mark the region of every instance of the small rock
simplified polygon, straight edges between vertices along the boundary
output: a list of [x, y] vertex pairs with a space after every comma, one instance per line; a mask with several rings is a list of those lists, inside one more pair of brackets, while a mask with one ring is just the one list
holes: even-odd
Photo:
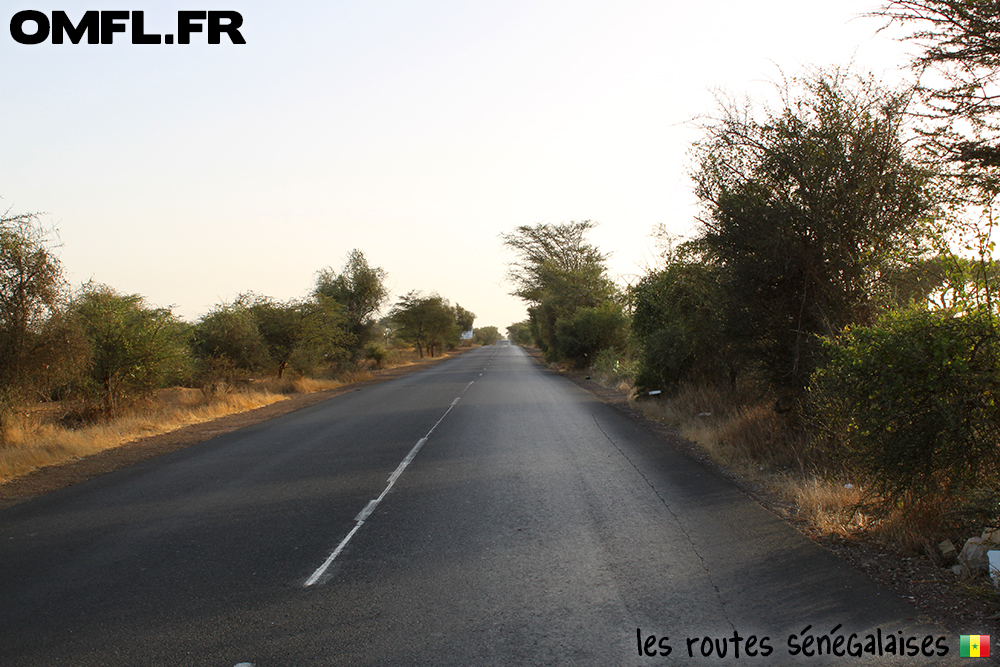
[[989, 564], [983, 542], [982, 538], [975, 537], [968, 539], [958, 557], [959, 563], [967, 568], [972, 576], [988, 575], [989, 571]]
[[697, 417], [702, 418], [706, 418], [711, 416], [713, 414], [710, 412], [702, 412], [697, 414]]
[[953, 562], [957, 559], [958, 553], [956, 548], [950, 540], [945, 540], [938, 545], [938, 549], [945, 560], [949, 562]]
[[980, 539], [981, 539], [983, 543], [991, 543], [1000, 545], [1000, 529], [990, 528], [984, 530]]

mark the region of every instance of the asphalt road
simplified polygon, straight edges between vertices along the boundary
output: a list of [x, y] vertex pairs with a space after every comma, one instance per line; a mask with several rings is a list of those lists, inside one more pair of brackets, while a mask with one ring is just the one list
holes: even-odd
[[[374, 386], [122, 470], [0, 512], [0, 666], [85, 666], [538, 665], [759, 665], [946, 664], [957, 658], [959, 637], [920, 623], [915, 609], [807, 540], [730, 485], [568, 381], [538, 366], [520, 348], [500, 345], [475, 350], [427, 370]], [[887, 654], [890, 635], [936, 654], [931, 658]], [[883, 656], [830, 655], [830, 650], [876, 648], [881, 640]], [[803, 636], [828, 636], [821, 656]], [[790, 636], [813, 657], [790, 656]]]

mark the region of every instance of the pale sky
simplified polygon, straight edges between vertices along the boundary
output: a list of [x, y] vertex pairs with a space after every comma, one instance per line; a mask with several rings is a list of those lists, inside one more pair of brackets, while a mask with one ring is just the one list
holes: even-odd
[[[238, 0], [203, 5], [242, 13], [245, 45], [209, 45], [204, 34], [193, 36], [191, 45], [132, 45], [129, 33], [117, 34], [113, 45], [19, 45], [6, 27], [17, 10], [63, 11], [76, 22], [94, 2], [5, 2], [0, 67], [4, 102], [0, 109], [0, 204], [16, 213], [37, 211], [59, 230], [61, 260], [74, 286], [91, 278], [195, 320], [214, 305], [249, 290], [283, 300], [308, 294], [318, 269], [341, 266], [352, 247], [388, 271], [394, 299], [412, 289], [438, 293], [478, 314], [476, 326], [505, 326], [526, 316], [523, 302], [507, 294], [506, 261], [498, 236], [520, 225], [590, 219], [600, 223], [591, 240], [612, 254], [611, 270], [624, 281], [634, 281], [652, 257], [651, 229], [660, 222], [680, 235], [690, 230], [696, 204], [690, 188], [688, 146], [700, 136], [689, 120], [714, 111], [713, 89], [766, 96], [779, 76], [800, 74], [804, 67], [848, 64], [893, 84], [903, 79], [910, 46], [878, 33], [881, 21], [859, 17], [880, 3], [854, 0], [730, 0], [701, 2], [564, 0], [431, 2], [387, 0], [254, 2]], [[200, 9], [198, 2], [108, 2], [98, 4], [102, 10], [145, 10], [146, 33], [175, 33], [178, 10]]]

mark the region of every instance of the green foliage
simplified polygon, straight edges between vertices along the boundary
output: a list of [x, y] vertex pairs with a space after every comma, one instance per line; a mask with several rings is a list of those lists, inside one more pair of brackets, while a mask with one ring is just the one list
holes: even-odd
[[455, 309], [449, 305], [447, 300], [436, 294], [424, 298], [418, 291], [412, 291], [399, 300], [390, 313], [392, 320], [396, 327], [395, 333], [398, 339], [416, 347], [420, 358], [423, 358], [425, 348], [432, 357], [446, 345], [455, 343], [460, 333]]
[[114, 416], [125, 401], [147, 393], [160, 386], [166, 377], [183, 374], [182, 366], [188, 364], [186, 332], [188, 328], [173, 316], [169, 309], [150, 307], [140, 295], [123, 295], [104, 285], [90, 283], [84, 286], [73, 302], [72, 311], [79, 320], [90, 347], [90, 360], [87, 385], [91, 393], [99, 397], [107, 414]]
[[578, 367], [585, 368], [592, 363], [600, 351], [610, 349], [622, 351], [627, 343], [628, 319], [617, 305], [609, 302], [597, 307], [585, 307], [577, 309], [572, 316], [561, 318], [556, 325], [557, 339], [557, 353], [559, 358], [571, 362]]
[[693, 257], [682, 259], [678, 258], [661, 270], [647, 274], [631, 292], [634, 304], [632, 335], [640, 348], [636, 385], [640, 391], [657, 390], [670, 391], [688, 380], [697, 379], [702, 382], [719, 383], [728, 377], [732, 362], [721, 334], [725, 299], [720, 287], [718, 267], [695, 261]]
[[785, 91], [784, 108], [754, 120], [748, 108], [723, 104], [721, 118], [706, 128], [707, 137], [696, 145], [696, 192], [704, 207], [697, 243], [717, 267], [725, 301], [723, 334], [746, 359], [760, 362], [771, 383], [795, 390], [805, 386], [813, 369], [820, 335], [833, 335], [849, 323], [871, 323], [881, 309], [894, 303], [891, 278], [925, 252], [926, 219], [933, 212], [925, 188], [930, 175], [909, 159], [900, 134], [907, 95], [886, 91], [867, 80], [851, 80], [839, 72], [818, 72]]
[[455, 308], [456, 318], [456, 324], [460, 333], [463, 332], [474, 331], [473, 326], [476, 316], [473, 312], [466, 310], [456, 303]]
[[514, 323], [507, 327], [507, 337], [513, 344], [524, 346], [532, 344], [531, 326], [529, 321], [525, 320], [520, 322]]
[[86, 360], [86, 346], [75, 320], [66, 316], [65, 307], [66, 293], [61, 264], [53, 252], [48, 232], [42, 228], [35, 214], [11, 215], [7, 211], [0, 216], [0, 406], [25, 400], [30, 396], [43, 397], [52, 389], [71, 380], [82, 371]]
[[388, 350], [381, 344], [373, 342], [369, 342], [364, 348], [363, 357], [367, 360], [371, 360], [376, 368], [381, 368], [385, 361], [389, 358], [390, 354]]
[[488, 326], [486, 327], [476, 328], [473, 332], [473, 342], [485, 346], [495, 344], [501, 337], [498, 327], [492, 326]]
[[247, 299], [245, 306], [256, 325], [271, 365], [275, 368], [278, 379], [282, 378], [284, 371], [301, 341], [303, 334], [303, 319], [302, 304], [292, 301], [282, 303], [268, 297], [254, 296]]
[[897, 502], [931, 498], [954, 499], [969, 495], [975, 489], [997, 488], [1000, 458], [1000, 336], [989, 312], [975, 311], [964, 314], [916, 309], [885, 315], [872, 327], [853, 327], [825, 345], [826, 362], [815, 372], [810, 389], [811, 404], [817, 424], [846, 464], [861, 473], [868, 484]]
[[207, 314], [196, 324], [194, 332], [194, 346], [200, 358], [207, 361], [212, 368], [221, 369], [240, 369], [244, 372], [255, 372], [264, 369], [269, 362], [267, 345], [252, 311], [240, 298], [231, 303], [219, 305]]
[[375, 326], [377, 313], [385, 303], [389, 294], [385, 284], [387, 272], [379, 267], [372, 267], [360, 250], [354, 249], [349, 254], [346, 262], [339, 275], [331, 268], [323, 269], [318, 275], [313, 295], [317, 298], [321, 297], [330, 299], [342, 306], [346, 331], [354, 338], [350, 343], [351, 352], [356, 353], [364, 348], [365, 344], [375, 336]]
[[280, 302], [269, 297], [247, 293], [240, 296], [230, 304], [218, 306], [195, 326], [195, 346], [211, 374], [232, 381], [239, 376], [273, 369], [279, 379], [283, 376], [285, 369], [291, 367], [300, 372], [312, 371], [325, 364], [344, 361], [349, 355], [347, 344], [355, 339], [347, 330], [342, 305], [330, 297], [315, 294], [311, 299]]
[[[296, 311], [298, 315], [297, 326], [296, 354], [300, 360], [308, 358], [313, 360], [313, 367], [324, 364], [340, 364], [351, 360], [353, 350], [357, 343], [357, 339], [350, 329], [350, 323], [346, 322], [343, 307], [339, 302], [316, 294], [313, 298], [296, 303]], [[300, 362], [295, 368], [301, 372], [308, 369]]]
[[528, 302], [529, 323], [533, 340], [550, 361], [559, 358], [560, 349], [569, 349], [559, 344], [557, 327], [560, 320], [570, 320], [579, 308], [595, 308], [613, 300], [617, 295], [613, 284], [607, 275], [606, 262], [607, 256], [585, 240], [587, 232], [596, 226], [592, 221], [579, 221], [555, 225], [545, 224], [518, 227], [514, 232], [502, 235], [504, 245], [518, 254], [518, 261], [510, 263], [509, 278], [514, 286], [513, 294]]

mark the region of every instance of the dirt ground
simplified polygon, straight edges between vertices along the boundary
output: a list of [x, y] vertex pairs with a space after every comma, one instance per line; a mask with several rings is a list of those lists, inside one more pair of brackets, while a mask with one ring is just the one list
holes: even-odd
[[[738, 478], [715, 465], [691, 443], [681, 438], [674, 429], [654, 422], [629, 405], [626, 396], [578, 374], [568, 373], [569, 379], [634, 420], [641, 422], [667, 442], [732, 480], [764, 506], [807, 536], [883, 585], [913, 602], [919, 619], [936, 622], [955, 633], [1000, 635], [1000, 605], [960, 582], [949, 570], [935, 566], [925, 557], [907, 557], [864, 540], [849, 540], [822, 534], [798, 517], [794, 505]], [[410, 373], [443, 361], [446, 357], [419, 361], [410, 365], [373, 372], [374, 379], [315, 393], [292, 395], [286, 400], [254, 410], [183, 428], [166, 434], [144, 438], [111, 450], [63, 464], [44, 468], [0, 486], [0, 510], [21, 502], [154, 457], [312, 405], [321, 401]]]

